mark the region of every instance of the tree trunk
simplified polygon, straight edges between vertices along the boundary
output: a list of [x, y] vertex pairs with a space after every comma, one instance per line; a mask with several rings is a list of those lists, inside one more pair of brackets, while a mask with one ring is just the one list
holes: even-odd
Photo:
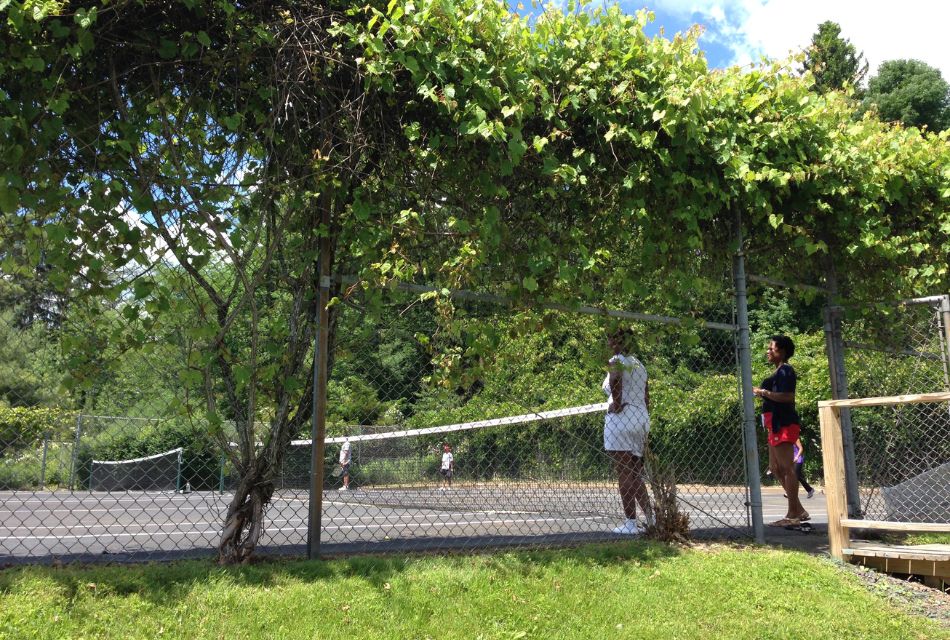
[[264, 508], [270, 501], [275, 489], [272, 481], [263, 479], [260, 469], [254, 469], [243, 477], [229, 506], [218, 548], [219, 552], [218, 560], [219, 564], [234, 564], [248, 561], [256, 548], [264, 529]]

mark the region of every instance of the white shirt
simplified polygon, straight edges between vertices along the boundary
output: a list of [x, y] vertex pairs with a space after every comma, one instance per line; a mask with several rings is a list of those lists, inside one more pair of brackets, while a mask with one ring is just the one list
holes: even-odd
[[341, 465], [345, 464], [349, 464], [351, 460], [351, 445], [349, 441], [345, 441], [342, 446], [339, 456], [339, 462]]
[[450, 469], [452, 465], [454, 458], [452, 452], [445, 452], [442, 456], [441, 469], [446, 470]]
[[[635, 357], [622, 354], [617, 354], [610, 359], [609, 364], [612, 370], [616, 367], [622, 374], [621, 402], [627, 404], [629, 408], [636, 408], [646, 414], [646, 402], [645, 398], [647, 381], [647, 372], [645, 366]], [[612, 399], [610, 384], [610, 377], [609, 372], [603, 383], [602, 388], [608, 399]]]

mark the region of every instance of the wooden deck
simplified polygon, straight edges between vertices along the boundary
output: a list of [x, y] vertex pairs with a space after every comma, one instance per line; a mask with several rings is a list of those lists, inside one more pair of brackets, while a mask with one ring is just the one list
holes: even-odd
[[939, 588], [946, 588], [950, 583], [950, 544], [896, 545], [851, 540], [851, 532], [867, 529], [909, 532], [939, 532], [950, 533], [950, 521], [920, 523], [853, 519], [848, 517], [845, 490], [844, 456], [841, 429], [840, 412], [843, 408], [950, 402], [950, 392], [872, 398], [844, 399], [818, 402], [828, 514], [829, 551], [833, 557], [890, 573], [922, 576], [926, 583]]
[[848, 546], [842, 550], [845, 557], [851, 562], [889, 573], [922, 575], [927, 583], [938, 588], [945, 588], [950, 582], [950, 544], [898, 545], [889, 545], [876, 542], [851, 541]]

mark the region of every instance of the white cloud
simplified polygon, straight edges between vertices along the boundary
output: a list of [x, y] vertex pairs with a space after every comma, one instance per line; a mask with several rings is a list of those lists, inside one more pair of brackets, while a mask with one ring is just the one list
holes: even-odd
[[896, 4], [877, 1], [840, 0], [660, 0], [653, 4], [658, 11], [667, 11], [699, 22], [708, 28], [708, 39], [729, 47], [734, 53], [733, 63], [742, 64], [755, 60], [763, 54], [773, 58], [784, 58], [791, 52], [798, 52], [807, 47], [819, 23], [830, 20], [840, 24], [843, 37], [848, 39], [866, 56], [872, 76], [882, 61], [900, 58], [915, 58], [939, 69], [945, 79], [950, 80], [950, 47], [946, 33], [950, 18], [950, 3], [925, 0], [906, 0]]

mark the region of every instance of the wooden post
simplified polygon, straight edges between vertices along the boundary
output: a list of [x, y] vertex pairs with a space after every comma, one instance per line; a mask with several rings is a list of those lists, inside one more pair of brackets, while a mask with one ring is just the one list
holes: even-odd
[[843, 549], [850, 545], [849, 530], [841, 523], [847, 516], [847, 506], [845, 482], [844, 458], [839, 409], [833, 406], [826, 406], [826, 402], [819, 402], [819, 414], [823, 453], [825, 490], [828, 516], [828, 528], [830, 552], [833, 557], [843, 560]]
[[314, 352], [311, 434], [311, 466], [307, 553], [309, 559], [318, 559], [320, 555], [322, 528], [326, 426], [326, 410], [328, 375], [329, 318], [328, 307], [331, 282], [330, 271], [332, 264], [330, 253], [329, 231], [330, 227], [329, 209], [325, 206], [323, 215], [322, 234], [319, 245], [318, 271], [318, 298]]

